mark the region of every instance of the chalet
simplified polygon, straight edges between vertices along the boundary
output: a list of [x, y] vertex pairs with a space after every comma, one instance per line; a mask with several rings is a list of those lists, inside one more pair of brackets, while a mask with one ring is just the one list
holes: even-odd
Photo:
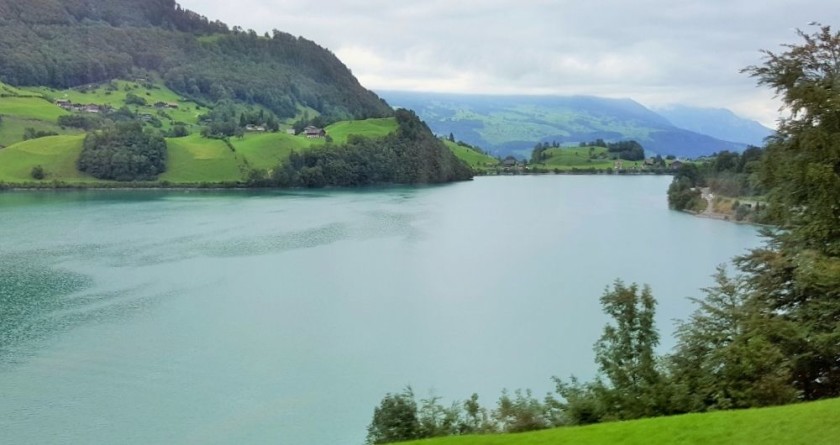
[[82, 111], [89, 113], [99, 113], [103, 111], [101, 106], [93, 104], [89, 104], [84, 106]]
[[684, 165], [683, 162], [676, 160], [670, 164], [670, 168], [673, 170], [675, 170], [679, 169]]
[[66, 99], [56, 99], [55, 104], [64, 109], [70, 109], [72, 106], [72, 102]]
[[246, 131], [257, 132], [265, 132], [266, 128], [262, 125], [258, 125], [248, 124], [245, 128]]
[[324, 129], [312, 126], [309, 126], [304, 129], [304, 132], [307, 138], [321, 138], [326, 136], [326, 133]]
[[646, 158], [644, 161], [644, 165], [648, 167], [652, 167], [654, 166], [656, 162], [654, 158]]

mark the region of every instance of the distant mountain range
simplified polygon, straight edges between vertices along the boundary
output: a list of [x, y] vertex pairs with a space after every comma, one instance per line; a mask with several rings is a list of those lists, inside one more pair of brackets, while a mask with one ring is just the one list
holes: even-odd
[[648, 152], [692, 158], [724, 150], [741, 151], [749, 144], [757, 144], [772, 131], [754, 122], [739, 118], [727, 110], [683, 107], [674, 108], [665, 115], [653, 111], [630, 99], [611, 99], [588, 96], [503, 96], [379, 91], [379, 95], [393, 106], [414, 109], [436, 134], [448, 136], [451, 132], [458, 139], [480, 147], [494, 155], [528, 157], [533, 146], [538, 142], [578, 143], [600, 138], [609, 141], [632, 139], [642, 144]]
[[755, 121], [742, 118], [736, 115], [732, 111], [722, 108], [702, 108], [679, 105], [672, 105], [665, 107], [658, 107], [653, 109], [677, 127], [703, 134], [719, 139], [744, 143], [756, 146], [762, 146], [765, 138], [771, 135], [774, 131]]

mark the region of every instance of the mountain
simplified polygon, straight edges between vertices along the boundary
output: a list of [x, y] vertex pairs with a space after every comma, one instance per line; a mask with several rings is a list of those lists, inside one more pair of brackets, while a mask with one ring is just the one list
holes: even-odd
[[349, 70], [333, 53], [311, 41], [277, 31], [270, 35], [261, 35], [206, 18], [178, 6], [174, 0], [0, 0], [0, 81], [13, 86], [47, 86], [60, 89], [120, 79], [162, 78], [167, 86], [182, 96], [204, 103], [212, 103], [227, 99], [263, 106], [281, 118], [293, 118], [304, 108], [336, 120], [393, 116], [393, 110], [373, 93], [363, 88]]
[[0, 186], [45, 187], [295, 186], [308, 187], [409, 183], [436, 183], [470, 179], [474, 171], [458, 157], [474, 159], [448, 147], [412, 112], [393, 109], [374, 93], [362, 87], [352, 73], [333, 53], [313, 42], [278, 31], [263, 35], [208, 19], [178, 6], [174, 0], [0, 0]]
[[756, 146], [762, 146], [765, 138], [773, 134], [774, 130], [766, 127], [755, 121], [742, 118], [736, 115], [730, 110], [719, 108], [704, 108], [679, 105], [671, 105], [666, 107], [657, 108], [653, 109], [677, 127], [725, 140], [733, 141]]
[[536, 142], [576, 143], [602, 139], [609, 141], [632, 139], [642, 144], [646, 150], [660, 154], [691, 158], [726, 150], [742, 151], [747, 144], [723, 140], [677, 127], [662, 116], [629, 99], [611, 99], [588, 96], [497, 96], [379, 91], [380, 95], [393, 105], [413, 109], [426, 121], [434, 132], [443, 135], [453, 134], [459, 139], [500, 156], [512, 154], [527, 158]]

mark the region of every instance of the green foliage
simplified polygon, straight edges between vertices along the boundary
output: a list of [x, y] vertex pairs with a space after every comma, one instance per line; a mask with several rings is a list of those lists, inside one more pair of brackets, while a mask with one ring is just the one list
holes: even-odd
[[605, 326], [603, 334], [595, 346], [596, 360], [600, 372], [610, 384], [602, 388], [599, 392], [609, 414], [622, 419], [629, 419], [654, 415], [658, 413], [654, 403], [656, 390], [660, 380], [660, 375], [656, 367], [654, 348], [659, 344], [659, 336], [654, 324], [655, 307], [656, 303], [648, 286], [644, 286], [640, 293], [637, 284], [626, 286], [618, 279], [614, 284], [612, 290], [607, 289], [601, 299], [603, 310], [614, 322]]
[[102, 120], [99, 116], [91, 115], [73, 114], [71, 115], [66, 115], [58, 117], [58, 125], [65, 127], [79, 128], [85, 130], [90, 130], [102, 127]]
[[692, 186], [691, 178], [686, 177], [676, 177], [669, 186], [667, 194], [669, 206], [673, 209], [681, 211], [685, 210], [696, 211], [702, 210], [705, 203], [700, 190]]
[[43, 130], [37, 130], [32, 127], [27, 127], [24, 132], [23, 137], [23, 141], [27, 140], [40, 138], [50, 136], [55, 136], [59, 134], [55, 131]]
[[274, 173], [274, 181], [281, 186], [315, 187], [334, 186], [356, 186], [393, 183], [405, 184], [438, 183], [469, 179], [473, 176], [471, 169], [455, 157], [412, 112], [400, 109], [396, 113], [397, 131], [380, 138], [350, 137], [345, 145], [328, 144], [322, 148], [301, 153], [292, 152], [287, 162], [277, 168]]
[[678, 345], [669, 360], [672, 386], [679, 389], [678, 408], [685, 411], [698, 411], [753, 407], [789, 403], [796, 400], [797, 393], [790, 385], [791, 367], [782, 350], [774, 344], [774, 339], [791, 334], [785, 327], [766, 318], [768, 308], [761, 306], [762, 302], [749, 298], [743, 277], [730, 278], [721, 265], [714, 276], [715, 286], [705, 289], [705, 299], [692, 299], [698, 307], [688, 320], [679, 323], [677, 330]]
[[410, 440], [425, 437], [421, 433], [421, 426], [418, 417], [418, 410], [412, 389], [408, 386], [401, 394], [388, 394], [384, 397], [379, 406], [375, 408], [372, 421], [368, 428], [367, 444], [379, 444]]
[[127, 93], [125, 100], [125, 105], [147, 106], [147, 102], [145, 98], [139, 96], [133, 93]]
[[78, 161], [78, 169], [89, 174], [98, 179], [109, 179], [121, 181], [146, 180], [155, 178], [166, 169], [166, 143], [162, 137], [144, 130], [139, 122], [126, 122], [100, 131], [89, 133], [85, 139], [84, 146]]
[[762, 84], [772, 86], [790, 112], [791, 116], [781, 121], [776, 135], [770, 139], [759, 173], [760, 182], [768, 191], [767, 197], [771, 214], [781, 224], [781, 229], [768, 232], [769, 244], [739, 259], [738, 265], [747, 275], [746, 280], [751, 299], [769, 309], [764, 319], [784, 327], [789, 335], [770, 339], [791, 364], [790, 382], [806, 400], [840, 396], [840, 313], [840, 87], [840, 69], [837, 64], [837, 56], [840, 52], [840, 34], [824, 26], [812, 34], [799, 33], [803, 43], [785, 46], [788, 50], [780, 54], [766, 52], [765, 64], [745, 69]]
[[227, 98], [262, 106], [282, 117], [295, 117], [300, 104], [337, 119], [390, 116], [392, 110], [373, 93], [361, 87], [351, 73], [332, 53], [310, 41], [275, 31], [270, 39], [234, 27], [233, 33], [221, 22], [211, 22], [195, 13], [180, 8], [173, 0], [86, 2], [71, 0], [0, 0], [0, 7], [8, 12], [0, 15], [0, 80], [15, 85], [45, 85], [57, 88], [64, 88], [133, 77], [135, 73], [152, 72], [163, 78], [168, 86], [181, 95], [212, 102]]
[[43, 180], [46, 176], [43, 166], [39, 165], [36, 165], [36, 166], [32, 168], [31, 175], [33, 179], [38, 180]]

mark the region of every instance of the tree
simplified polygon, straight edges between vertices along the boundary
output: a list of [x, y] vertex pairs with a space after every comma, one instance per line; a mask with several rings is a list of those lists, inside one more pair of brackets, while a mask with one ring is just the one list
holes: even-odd
[[31, 177], [34, 179], [38, 180], [42, 180], [44, 179], [46, 175], [44, 170], [42, 166], [41, 165], [37, 165], [32, 168], [31, 173]]
[[656, 411], [653, 405], [654, 391], [660, 380], [654, 349], [659, 344], [659, 337], [654, 321], [656, 303], [649, 286], [645, 285], [639, 293], [639, 287], [634, 283], [627, 287], [621, 280], [616, 280], [612, 290], [607, 289], [601, 299], [604, 312], [612, 318], [613, 323], [605, 326], [603, 334], [595, 346], [596, 360], [601, 374], [605, 376], [609, 383], [605, 388], [605, 396], [607, 403], [607, 410], [615, 413], [619, 418], [627, 419], [653, 415]]
[[759, 173], [760, 183], [767, 191], [769, 213], [782, 227], [767, 232], [768, 244], [737, 260], [738, 267], [747, 274], [747, 285], [752, 298], [769, 308], [767, 318], [789, 327], [791, 335], [772, 340], [792, 363], [791, 381], [806, 400], [840, 396], [840, 313], [840, 33], [834, 32], [827, 26], [821, 26], [813, 34], [797, 31], [803, 42], [786, 46], [787, 50], [781, 53], [764, 52], [766, 59], [763, 65], [746, 67], [744, 71], [758, 79], [758, 83], [773, 88], [790, 114], [780, 121], [777, 132], [769, 140]]
[[679, 388], [677, 411], [697, 411], [753, 407], [788, 403], [796, 400], [797, 392], [790, 383], [791, 367], [783, 352], [773, 341], [775, 337], [790, 335], [789, 329], [763, 315], [769, 309], [760, 305], [761, 301], [749, 298], [743, 277], [729, 277], [724, 267], [719, 266], [714, 277], [716, 285], [702, 290], [707, 295], [702, 299], [691, 299], [698, 307], [688, 320], [679, 323], [677, 329], [678, 342], [675, 353], [668, 358], [671, 372], [671, 387]]
[[372, 421], [368, 428], [367, 444], [375, 444], [396, 442], [421, 438], [421, 429], [418, 417], [418, 410], [413, 391], [410, 387], [406, 387], [401, 394], [386, 394], [379, 406], [375, 408]]

